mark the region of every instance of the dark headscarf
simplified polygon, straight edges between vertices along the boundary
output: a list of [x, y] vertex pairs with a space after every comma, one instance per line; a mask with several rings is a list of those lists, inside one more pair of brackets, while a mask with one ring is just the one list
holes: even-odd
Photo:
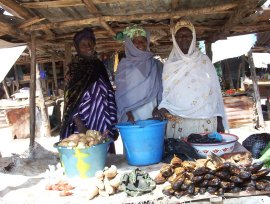
[[[78, 49], [78, 54], [74, 57], [69, 65], [69, 69], [67, 75], [69, 76], [69, 80], [65, 88], [65, 105], [62, 125], [60, 133], [60, 139], [62, 139], [66, 128], [73, 119], [73, 115], [77, 112], [81, 99], [86, 90], [91, 86], [101, 77], [106, 81], [108, 86], [111, 87], [111, 85], [105, 68], [102, 62], [98, 59], [96, 54], [92, 56], [88, 57], [80, 55]], [[88, 38], [95, 39], [93, 32], [89, 32], [91, 29], [87, 28], [81, 31], [74, 36], [74, 46], [78, 45], [82, 39]]]
[[80, 43], [82, 39], [88, 39], [92, 40], [96, 45], [96, 39], [92, 29], [88, 27], [87, 27], [82, 30], [76, 33], [73, 39], [74, 45], [76, 49], [77, 53], [79, 53], [79, 43]]

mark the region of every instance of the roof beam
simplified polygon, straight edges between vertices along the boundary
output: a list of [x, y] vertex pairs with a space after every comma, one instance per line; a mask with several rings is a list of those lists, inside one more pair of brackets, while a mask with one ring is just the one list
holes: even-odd
[[[56, 8], [67, 7], [84, 6], [84, 3], [81, 1], [83, 0], [56, 0], [52, 1], [34, 2], [22, 3], [20, 4], [26, 8], [36, 8], [34, 9], [41, 8]], [[93, 0], [93, 3], [97, 4], [112, 3], [124, 3], [132, 1], [139, 1], [137, 0], [120, 1], [118, 0]]]
[[[101, 17], [102, 16], [101, 14], [96, 7], [92, 0], [82, 0], [82, 1], [85, 5], [89, 12], [93, 14], [93, 15], [97, 17]], [[100, 19], [100, 24], [113, 36], [117, 35], [116, 34], [108, 24], [101, 18]]]
[[1, 7], [2, 7], [7, 11], [13, 15], [20, 18], [27, 19], [32, 17], [32, 16], [28, 11], [13, 0], [0, 0], [0, 3]]
[[31, 18], [25, 21], [19, 25], [18, 24], [18, 28], [22, 29], [30, 26], [37, 23], [38, 23], [42, 21], [46, 19], [44, 18], [40, 18], [36, 16], [36, 17]]
[[185, 9], [171, 12], [167, 12], [148, 14], [149, 13], [143, 14], [124, 15], [116, 16], [106, 16], [94, 17], [86, 19], [76, 20], [64, 21], [60, 22], [50, 23], [39, 25], [32, 25], [30, 28], [31, 31], [36, 30], [41, 30], [52, 29], [68, 27], [79, 26], [88, 25], [94, 23], [99, 23], [101, 19], [107, 22], [110, 21], [117, 21], [121, 22], [123, 21], [144, 20], [158, 20], [174, 18], [179, 18], [185, 16], [190, 16], [206, 14], [212, 14], [216, 12], [225, 11], [233, 8], [239, 5], [236, 1], [232, 3], [228, 3], [214, 6], [200, 8], [190, 9]]

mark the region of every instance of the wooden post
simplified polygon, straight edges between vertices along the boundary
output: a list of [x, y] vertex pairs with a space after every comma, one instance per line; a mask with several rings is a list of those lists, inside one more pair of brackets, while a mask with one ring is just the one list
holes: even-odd
[[37, 79], [36, 80], [37, 92], [39, 96], [38, 105], [40, 108], [41, 112], [42, 126], [42, 130], [43, 136], [50, 137], [51, 135], [51, 131], [49, 119], [47, 109], [45, 103], [45, 102], [41, 85], [40, 77], [39, 73], [38, 66], [36, 66], [36, 75]]
[[230, 87], [230, 89], [233, 89], [234, 88], [233, 83], [232, 77], [229, 64], [227, 60], [225, 60], [225, 67], [228, 74], [228, 78]]
[[55, 90], [53, 90], [56, 97], [57, 95], [58, 97], [58, 89], [57, 76], [56, 69], [55, 58], [56, 57], [52, 56], [52, 66], [53, 72], [54, 84]]
[[248, 54], [249, 66], [250, 64], [251, 77], [253, 85], [255, 101], [256, 105], [256, 108], [258, 116], [256, 123], [256, 126], [257, 128], [264, 127], [264, 121], [261, 106], [261, 101], [260, 97], [259, 90], [256, 78], [256, 74], [254, 62], [253, 63], [252, 51], [250, 50]]
[[63, 70], [64, 76], [65, 78], [66, 73], [68, 70], [68, 65], [71, 61], [72, 56], [71, 49], [71, 44], [67, 42], [65, 44], [65, 58]]
[[5, 78], [2, 82], [5, 93], [7, 99], [10, 99], [10, 97], [7, 85], [6, 86]]
[[206, 54], [210, 59], [212, 62], [212, 53], [211, 44], [213, 44], [209, 41], [205, 41], [205, 46]]
[[29, 103], [30, 115], [30, 148], [31, 150], [34, 146], [35, 140], [35, 122], [36, 116], [35, 118], [36, 100], [36, 37], [34, 32], [32, 32], [31, 35], [31, 44], [30, 48], [31, 58], [31, 64], [30, 83], [30, 99]]
[[15, 63], [14, 67], [14, 71], [16, 86], [16, 91], [19, 90], [19, 82], [17, 69], [17, 65]]

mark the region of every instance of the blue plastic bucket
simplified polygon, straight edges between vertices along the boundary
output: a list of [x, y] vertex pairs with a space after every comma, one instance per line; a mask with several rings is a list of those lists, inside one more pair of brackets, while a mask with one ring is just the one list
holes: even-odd
[[115, 125], [119, 130], [121, 135], [124, 148], [125, 155], [129, 165], [141, 166], [153, 164], [160, 162], [162, 160], [164, 145], [164, 141], [165, 129], [167, 121], [151, 120], [142, 120], [140, 121], [136, 121], [136, 125], [129, 122], [122, 123]]
[[103, 170], [105, 166], [107, 155], [108, 145], [109, 145], [111, 141], [108, 141], [108, 142], [82, 149], [77, 148], [65, 147], [59, 147], [57, 142], [54, 146], [58, 150], [60, 157], [61, 162], [63, 167], [64, 167], [65, 173], [68, 177], [79, 177], [84, 178], [93, 177], [96, 171], [101, 170]]

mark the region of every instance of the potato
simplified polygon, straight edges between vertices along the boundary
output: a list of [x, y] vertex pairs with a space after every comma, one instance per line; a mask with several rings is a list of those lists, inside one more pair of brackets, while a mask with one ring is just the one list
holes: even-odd
[[120, 186], [121, 180], [122, 175], [121, 174], [117, 174], [114, 178], [109, 181], [111, 186], [115, 188], [118, 188]]
[[112, 165], [109, 169], [105, 170], [104, 171], [105, 178], [106, 177], [110, 179], [114, 178], [117, 174], [117, 167], [114, 165]]
[[80, 138], [81, 137], [77, 134], [73, 134], [69, 136], [68, 139], [74, 141], [75, 140], [79, 140]]
[[91, 186], [89, 193], [89, 199], [91, 200], [92, 199], [99, 194], [99, 189], [95, 186]]
[[77, 134], [80, 136], [78, 137], [82, 137], [80, 138], [85, 137], [86, 137], [86, 134], [82, 133]]
[[84, 149], [86, 147], [85, 143], [80, 141], [79, 143], [78, 141], [77, 148]]
[[68, 147], [76, 147], [77, 146], [77, 142], [73, 141], [71, 141], [68, 143]]
[[61, 141], [58, 145], [58, 146], [67, 147], [69, 142], [67, 141]]
[[100, 180], [103, 180], [104, 176], [103, 171], [100, 170], [95, 173], [95, 177]]

